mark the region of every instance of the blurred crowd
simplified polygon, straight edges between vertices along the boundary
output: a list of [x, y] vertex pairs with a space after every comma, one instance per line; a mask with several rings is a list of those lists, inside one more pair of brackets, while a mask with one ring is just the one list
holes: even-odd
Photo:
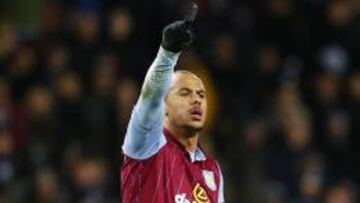
[[[358, 0], [197, 0], [200, 9], [196, 24], [196, 40], [192, 47], [184, 52], [178, 64], [179, 68], [189, 69], [200, 75], [205, 82], [209, 97], [209, 121], [201, 142], [220, 161], [225, 179], [226, 199], [228, 203], [359, 203], [360, 159], [360, 4]], [[119, 169], [122, 157], [120, 148], [131, 110], [138, 96], [143, 78], [157, 51], [161, 40], [161, 30], [167, 24], [180, 18], [188, 2], [181, 0], [134, 1], [119, 0], [1, 0], [0, 5], [0, 203], [112, 203], [119, 202]]]

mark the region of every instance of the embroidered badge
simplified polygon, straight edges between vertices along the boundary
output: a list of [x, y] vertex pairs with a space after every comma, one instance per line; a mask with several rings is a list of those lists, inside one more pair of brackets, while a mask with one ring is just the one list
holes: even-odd
[[213, 191], [216, 191], [217, 190], [217, 186], [216, 185], [214, 173], [212, 171], [204, 170], [202, 172], [205, 182], [209, 188]]

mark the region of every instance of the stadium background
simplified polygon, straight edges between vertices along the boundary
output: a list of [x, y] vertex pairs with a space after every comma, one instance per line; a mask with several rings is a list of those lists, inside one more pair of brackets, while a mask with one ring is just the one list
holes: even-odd
[[[179, 66], [197, 72], [206, 82], [211, 103], [208, 127], [203, 136], [203, 143], [221, 163], [226, 182], [226, 198], [228, 203], [358, 203], [360, 129], [360, 2], [355, 0], [199, 0], [200, 11], [196, 23], [196, 42], [182, 56]], [[120, 147], [132, 107], [138, 95], [142, 80], [157, 51], [161, 38], [161, 29], [167, 24], [180, 17], [187, 2], [182, 0], [132, 1], [105, 0], [0, 0], [0, 203], [30, 203], [108, 203], [119, 202], [119, 167], [121, 160]]]

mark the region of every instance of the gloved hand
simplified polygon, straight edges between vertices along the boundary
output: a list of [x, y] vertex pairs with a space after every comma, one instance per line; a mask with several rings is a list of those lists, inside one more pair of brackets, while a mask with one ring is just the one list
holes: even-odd
[[176, 21], [166, 26], [163, 30], [161, 46], [165, 49], [172, 52], [176, 53], [181, 51], [186, 47], [190, 45], [193, 41], [194, 36], [193, 27], [193, 23], [195, 19], [197, 13], [198, 7], [195, 3], [191, 3], [188, 11], [186, 14], [184, 19], [179, 21]]

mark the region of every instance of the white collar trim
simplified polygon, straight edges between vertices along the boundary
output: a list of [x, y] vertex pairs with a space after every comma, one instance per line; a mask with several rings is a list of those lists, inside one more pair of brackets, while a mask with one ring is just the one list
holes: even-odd
[[190, 152], [188, 152], [190, 156], [191, 161], [192, 163], [196, 161], [204, 161], [206, 160], [206, 156], [205, 155], [199, 147], [198, 147], [194, 150], [196, 151]]

